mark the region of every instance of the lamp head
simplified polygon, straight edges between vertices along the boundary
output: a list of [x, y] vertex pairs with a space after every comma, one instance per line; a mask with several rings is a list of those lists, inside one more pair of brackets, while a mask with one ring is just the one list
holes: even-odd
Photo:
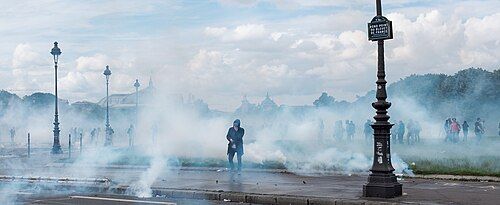
[[58, 42], [54, 42], [54, 46], [51, 51], [50, 53], [54, 56], [58, 56], [62, 53], [59, 47], [58, 46]]
[[104, 70], [103, 74], [108, 77], [109, 76], [112, 74], [110, 68], [109, 70], [109, 66], [107, 64], [105, 71]]
[[58, 60], [58, 56], [62, 53], [59, 47], [58, 48], [58, 43], [56, 42], [54, 42], [54, 46], [51, 51], [50, 53], [52, 54], [54, 59], [54, 63], [56, 63], [57, 65]]

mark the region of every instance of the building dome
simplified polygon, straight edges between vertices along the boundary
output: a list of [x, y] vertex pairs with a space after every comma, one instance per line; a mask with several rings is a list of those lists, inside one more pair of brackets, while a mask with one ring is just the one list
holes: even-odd
[[257, 110], [257, 106], [254, 104], [250, 103], [245, 95], [242, 100], [241, 103], [241, 105], [236, 109], [235, 113], [240, 114], [245, 114], [255, 112]]
[[270, 97], [268, 92], [266, 95], [266, 98], [263, 100], [259, 106], [259, 109], [262, 111], [267, 112], [276, 110], [278, 107], [278, 106]]

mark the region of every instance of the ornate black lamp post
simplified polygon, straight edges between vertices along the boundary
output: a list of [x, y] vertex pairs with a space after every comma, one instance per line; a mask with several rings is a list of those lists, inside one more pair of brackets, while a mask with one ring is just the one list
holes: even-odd
[[111, 72], [108, 65], [107, 65], [105, 70], [103, 73], [106, 77], [106, 126], [106, 136], [104, 146], [111, 146], [112, 144], [112, 138], [111, 140], [112, 134], [112, 130], [110, 126], [109, 119], [109, 78], [112, 73]]
[[368, 197], [374, 197], [391, 198], [402, 195], [402, 185], [397, 182], [397, 178], [393, 173], [394, 169], [391, 163], [390, 150], [390, 130], [393, 125], [388, 122], [390, 117], [387, 114], [387, 110], [392, 104], [386, 101], [387, 98], [385, 74], [384, 51], [384, 40], [391, 39], [393, 38], [392, 27], [392, 22], [382, 15], [381, 0], [376, 0], [376, 6], [377, 14], [368, 25], [369, 40], [378, 42], [378, 65], [377, 74], [378, 80], [376, 81], [377, 87], [376, 95], [377, 101], [371, 104], [377, 110], [374, 119], [377, 121], [372, 125], [371, 125], [374, 130], [374, 158], [372, 168], [370, 169], [371, 173], [368, 178], [368, 183], [363, 186], [363, 196]]
[[58, 117], [58, 97], [57, 82], [57, 78], [58, 58], [61, 53], [60, 47], [59, 49], [58, 47], [58, 43], [54, 41], [54, 46], [50, 52], [53, 56], [55, 72], [55, 106], [54, 125], [53, 134], [54, 132], [54, 137], [53, 146], [51, 152], [53, 154], [62, 154], [62, 151], [59, 138], [60, 133]]

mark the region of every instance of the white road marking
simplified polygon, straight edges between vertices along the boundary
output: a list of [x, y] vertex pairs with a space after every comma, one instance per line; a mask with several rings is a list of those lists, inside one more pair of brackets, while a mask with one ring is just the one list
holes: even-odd
[[70, 198], [81, 199], [97, 200], [106, 201], [126, 202], [138, 203], [151, 204], [157, 204], [172, 205], [176, 205], [176, 203], [168, 202], [149, 201], [138, 200], [124, 199], [107, 198], [101, 197], [82, 196], [70, 196]]

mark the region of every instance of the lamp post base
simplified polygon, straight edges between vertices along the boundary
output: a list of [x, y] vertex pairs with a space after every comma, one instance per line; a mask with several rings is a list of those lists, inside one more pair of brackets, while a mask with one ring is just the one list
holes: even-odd
[[397, 197], [402, 195], [402, 184], [398, 183], [395, 175], [391, 173], [389, 174], [381, 173], [383, 174], [372, 173], [368, 178], [368, 183], [363, 186], [363, 197], [392, 198]]
[[55, 145], [52, 147], [51, 154], [62, 154], [63, 152], [60, 145]]
[[112, 136], [108, 134], [105, 138], [104, 146], [106, 147], [111, 146], [112, 146]]

